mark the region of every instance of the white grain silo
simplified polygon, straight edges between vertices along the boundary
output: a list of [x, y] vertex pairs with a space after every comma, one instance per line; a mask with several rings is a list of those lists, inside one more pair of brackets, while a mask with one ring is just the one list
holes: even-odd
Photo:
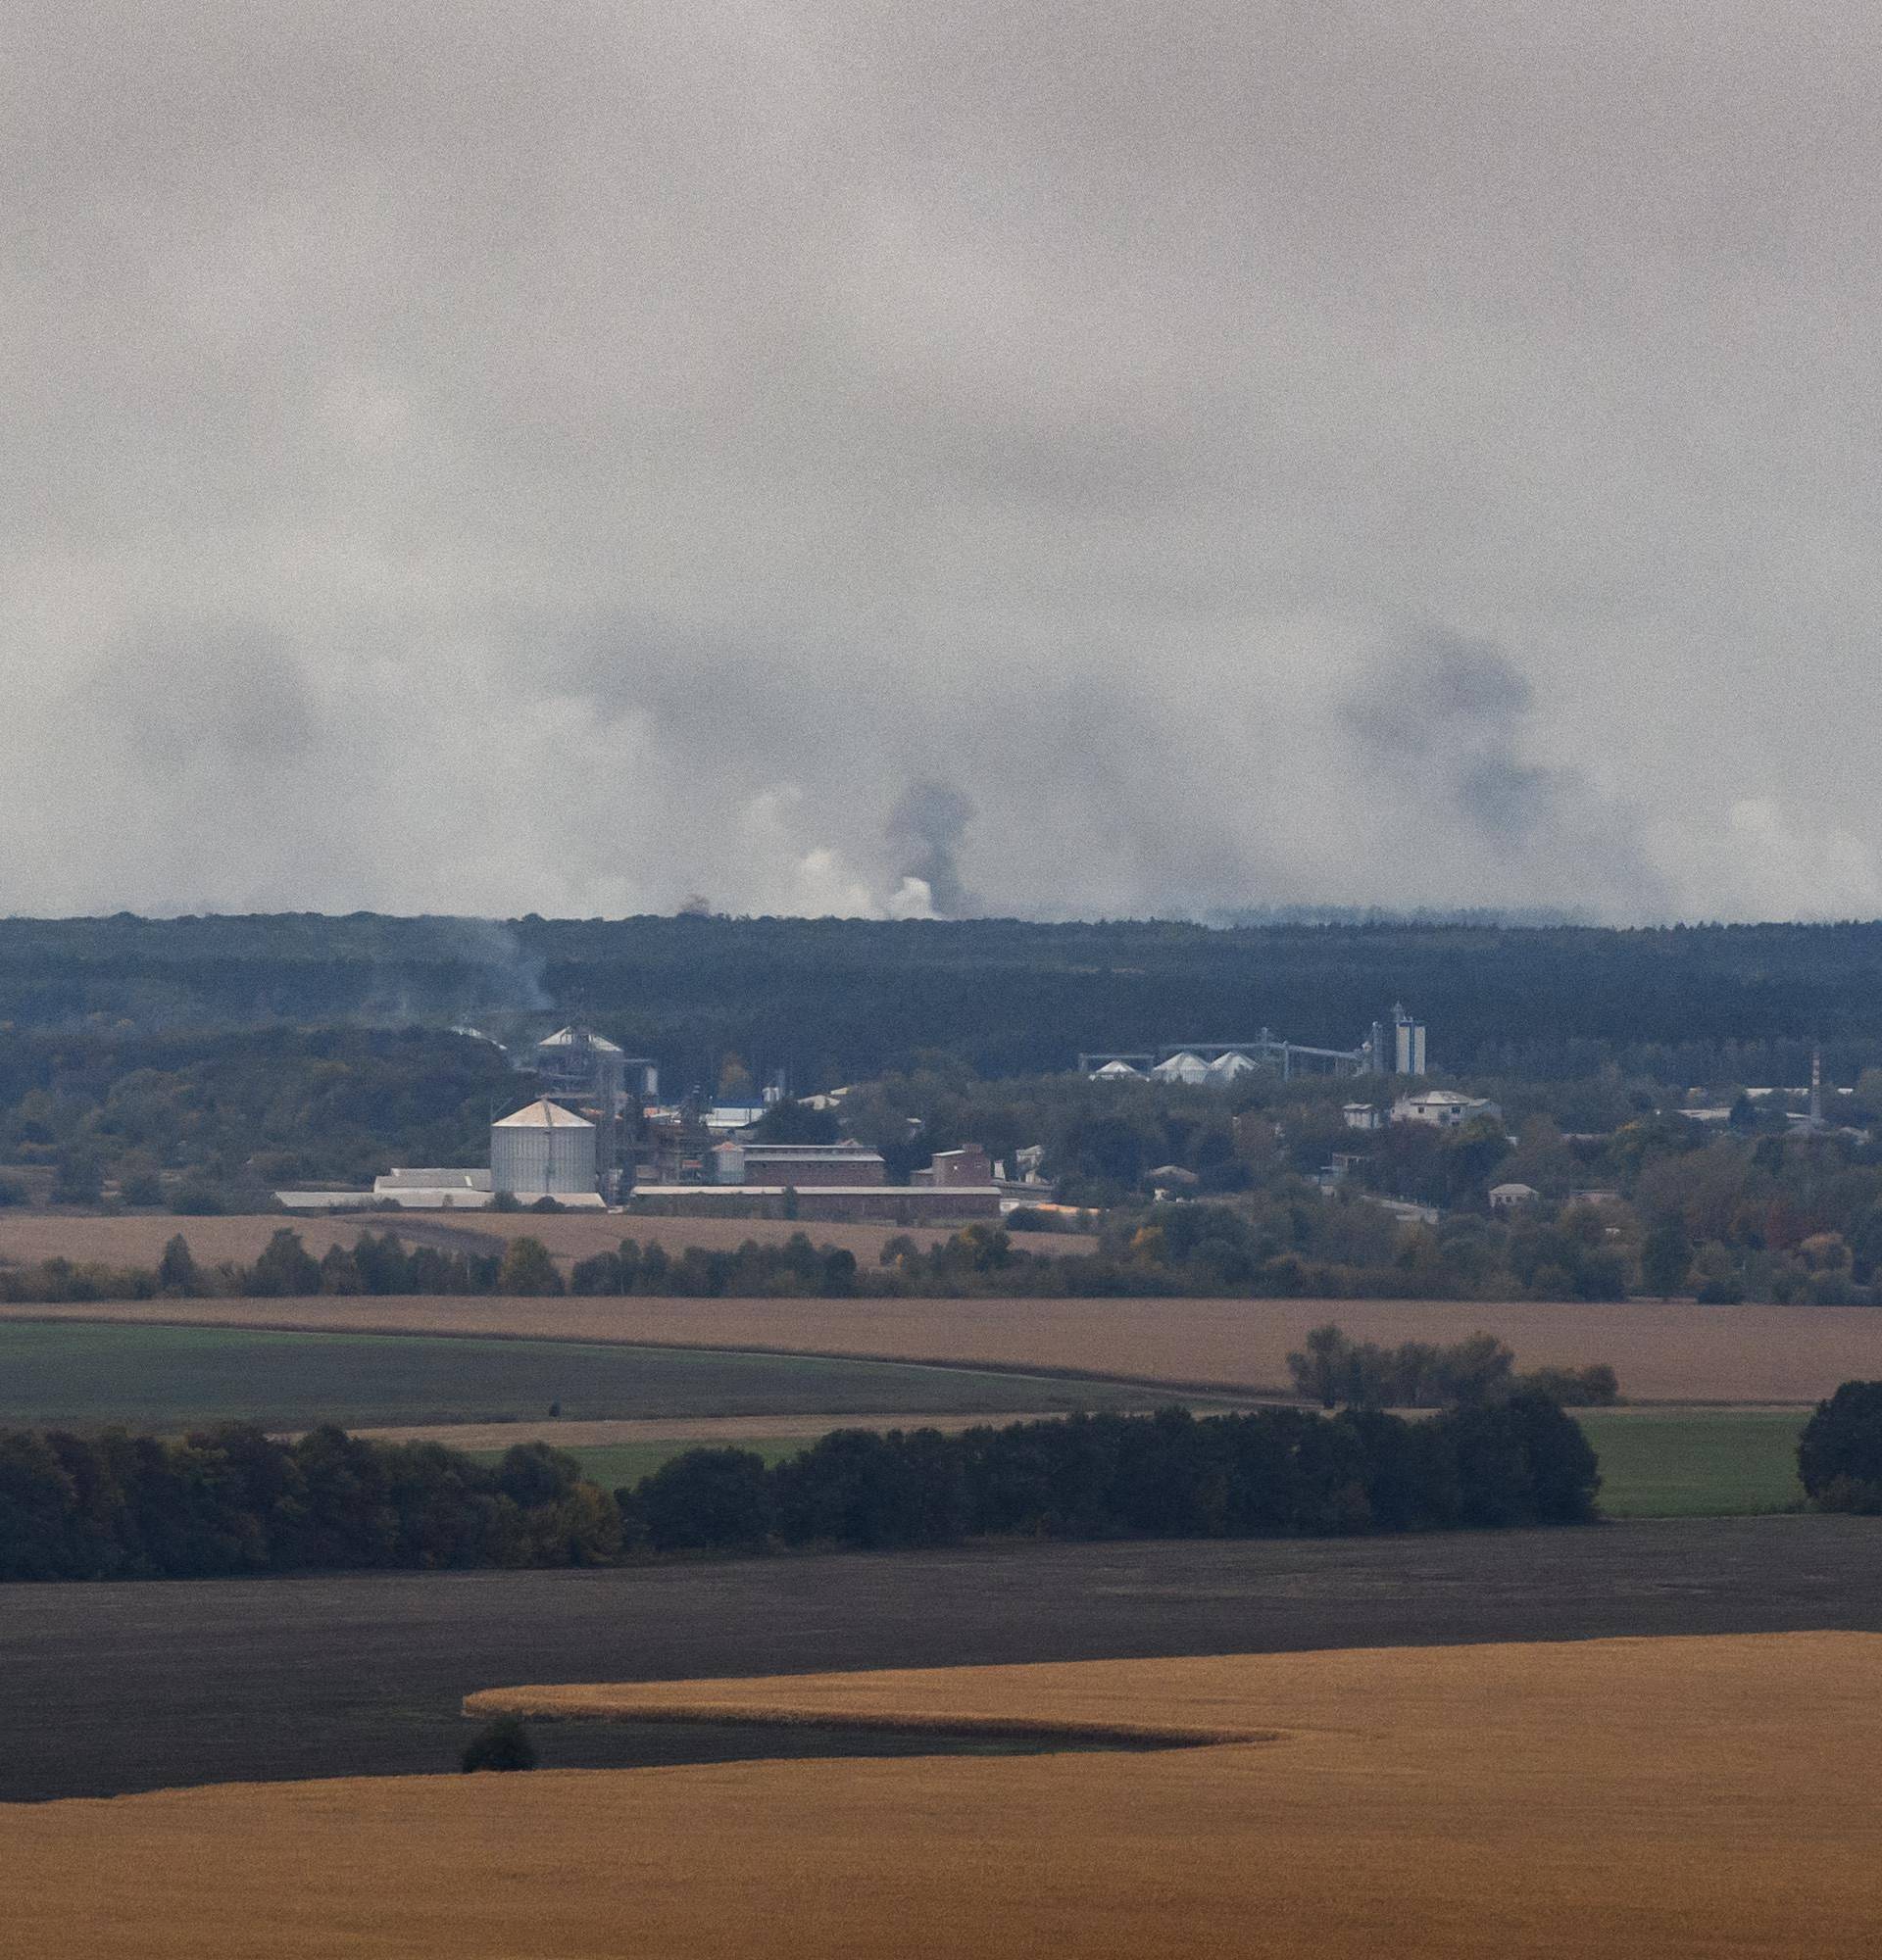
[[526, 1198], [591, 1195], [597, 1190], [596, 1132], [594, 1124], [543, 1098], [493, 1123], [491, 1134], [491, 1180], [493, 1192]]

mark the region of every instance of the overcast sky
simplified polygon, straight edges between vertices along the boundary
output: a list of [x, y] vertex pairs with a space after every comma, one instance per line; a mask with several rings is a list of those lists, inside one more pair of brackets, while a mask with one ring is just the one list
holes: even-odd
[[0, 911], [333, 908], [613, 914], [706, 899], [725, 910], [1098, 914], [1299, 903], [1575, 906], [1610, 918], [1882, 912], [1878, 268], [1882, 11], [1755, 0], [1590, 6], [1282, 0], [646, 5], [106, 0], [14, 11], [0, 76], [0, 353], [6, 376]]

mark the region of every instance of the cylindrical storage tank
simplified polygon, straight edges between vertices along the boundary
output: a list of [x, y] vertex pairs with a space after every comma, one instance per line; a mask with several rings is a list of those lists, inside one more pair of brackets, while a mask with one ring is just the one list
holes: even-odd
[[597, 1188], [596, 1134], [593, 1124], [544, 1098], [494, 1123], [491, 1134], [491, 1168], [493, 1192], [526, 1198], [594, 1194]]

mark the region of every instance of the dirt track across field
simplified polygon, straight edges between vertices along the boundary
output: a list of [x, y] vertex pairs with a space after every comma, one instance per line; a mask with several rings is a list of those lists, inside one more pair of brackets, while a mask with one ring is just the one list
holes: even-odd
[[9, 1929], [25, 1952], [134, 1960], [245, 1952], [303, 1957], [365, 1950], [467, 1960], [529, 1953], [822, 1960], [909, 1952], [985, 1960], [1052, 1953], [1123, 1960], [1161, 1952], [1414, 1960], [1695, 1960], [1727, 1952], [1759, 1960], [1875, 1951], [1882, 1935], [1873, 1847], [1882, 1831], [1882, 1705], [1873, 1691], [1882, 1639], [1860, 1633], [1224, 1656], [616, 1690], [629, 1704], [703, 1700], [728, 1714], [796, 1705], [889, 1719], [995, 1718], [1077, 1726], [1151, 1725], [1229, 1740], [1152, 1753], [723, 1764], [665, 1770], [257, 1786], [0, 1810], [0, 1860], [32, 1877], [9, 1901]]
[[1314, 1325], [1332, 1318], [1358, 1339], [1451, 1342], [1482, 1329], [1507, 1340], [1523, 1367], [1611, 1362], [1630, 1400], [1805, 1405], [1827, 1396], [1845, 1379], [1882, 1377], [1882, 1309], [1827, 1306], [1390, 1302], [1219, 1299], [1046, 1299], [753, 1300], [749, 1299], [322, 1298], [0, 1307], [0, 1316], [19, 1319], [166, 1320], [184, 1324], [501, 1337], [802, 1352], [1059, 1372], [1261, 1396], [1288, 1383], [1286, 1356]]

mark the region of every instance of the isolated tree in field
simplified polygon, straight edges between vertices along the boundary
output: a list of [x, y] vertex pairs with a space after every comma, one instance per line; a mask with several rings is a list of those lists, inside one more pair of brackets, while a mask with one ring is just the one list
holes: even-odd
[[171, 1237], [165, 1248], [158, 1268], [159, 1291], [173, 1295], [192, 1296], [200, 1292], [202, 1283], [200, 1273], [185, 1238], [179, 1234]]
[[520, 1237], [512, 1242], [504, 1253], [498, 1276], [498, 1291], [505, 1295], [522, 1297], [560, 1296], [564, 1291], [564, 1284], [552, 1257], [541, 1242], [531, 1237]]
[[1682, 1219], [1677, 1214], [1668, 1214], [1653, 1224], [1643, 1241], [1641, 1256], [1642, 1289], [1664, 1299], [1681, 1289], [1689, 1277], [1693, 1255], [1693, 1249]]

